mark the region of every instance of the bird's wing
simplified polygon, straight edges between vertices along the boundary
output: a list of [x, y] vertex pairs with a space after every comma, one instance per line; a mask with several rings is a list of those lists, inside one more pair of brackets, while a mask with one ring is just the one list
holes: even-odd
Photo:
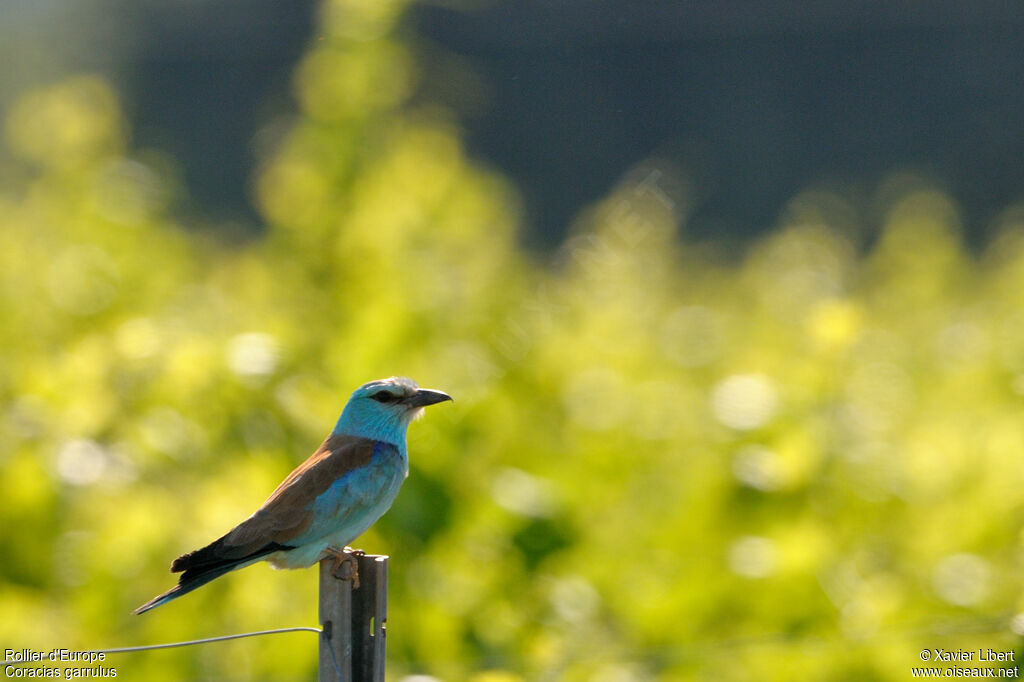
[[306, 461], [293, 470], [255, 513], [215, 542], [203, 548], [179, 557], [172, 565], [172, 571], [178, 572], [265, 554], [269, 552], [292, 547], [290, 542], [303, 535], [314, 521], [313, 503], [337, 480], [368, 463], [374, 454], [375, 440], [341, 434], [332, 434]]

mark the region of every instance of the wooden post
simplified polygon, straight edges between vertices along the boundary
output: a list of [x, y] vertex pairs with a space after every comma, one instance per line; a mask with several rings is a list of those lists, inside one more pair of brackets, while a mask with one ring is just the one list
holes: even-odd
[[320, 638], [319, 657], [319, 682], [384, 682], [387, 575], [387, 556], [352, 553], [351, 558], [358, 568], [359, 587], [354, 590], [350, 571], [340, 571], [341, 577], [334, 574], [335, 560], [329, 557], [320, 562], [319, 599], [319, 617], [323, 633]]
[[319, 619], [322, 630], [319, 648], [319, 682], [352, 682], [351, 655], [351, 611], [352, 581], [334, 575], [335, 558], [329, 557], [322, 560], [319, 567]]

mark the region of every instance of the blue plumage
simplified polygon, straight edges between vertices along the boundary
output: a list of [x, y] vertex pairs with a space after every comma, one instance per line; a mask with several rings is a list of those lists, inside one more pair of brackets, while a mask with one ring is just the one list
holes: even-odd
[[228, 572], [264, 559], [277, 568], [309, 567], [326, 556], [337, 555], [388, 510], [408, 473], [407, 426], [429, 405], [452, 399], [443, 392], [420, 388], [408, 378], [394, 377], [365, 384], [353, 393], [331, 433], [315, 453], [291, 473], [254, 514], [213, 543], [175, 559], [170, 570], [182, 573], [178, 584], [135, 610], [139, 614], [187, 593]]

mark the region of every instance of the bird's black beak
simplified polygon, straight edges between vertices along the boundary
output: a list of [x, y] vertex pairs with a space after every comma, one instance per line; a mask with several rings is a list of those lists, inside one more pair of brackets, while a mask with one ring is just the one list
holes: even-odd
[[445, 401], [452, 401], [452, 397], [441, 391], [429, 389], [418, 389], [416, 393], [405, 400], [405, 404], [413, 408], [423, 407], [439, 403]]

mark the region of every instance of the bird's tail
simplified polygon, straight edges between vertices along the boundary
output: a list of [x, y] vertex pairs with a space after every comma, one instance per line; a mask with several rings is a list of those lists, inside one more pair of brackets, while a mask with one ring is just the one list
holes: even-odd
[[275, 543], [270, 543], [255, 551], [239, 556], [225, 557], [224, 554], [235, 553], [225, 546], [225, 538], [223, 537], [203, 548], [175, 559], [172, 565], [172, 572], [183, 571], [177, 585], [150, 600], [133, 611], [134, 614], [140, 614], [186, 594], [229, 572], [249, 565], [276, 551], [290, 549], [289, 547]]
[[192, 591], [224, 574], [251, 562], [247, 560], [237, 564], [220, 566], [209, 570], [187, 571], [181, 575], [178, 584], [161, 594], [148, 601], [133, 611], [134, 614], [140, 614], [157, 607]]

